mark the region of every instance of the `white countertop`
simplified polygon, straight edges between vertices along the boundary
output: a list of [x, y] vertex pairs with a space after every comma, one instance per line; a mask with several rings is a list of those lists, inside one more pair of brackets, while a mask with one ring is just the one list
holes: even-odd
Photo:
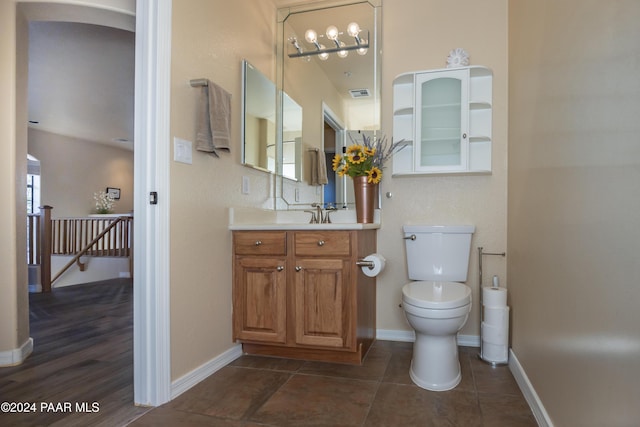
[[311, 214], [302, 210], [292, 210], [284, 211], [268, 210], [249, 208], [229, 208], [229, 222], [228, 226], [229, 230], [346, 230], [379, 229], [381, 224], [380, 219], [380, 211], [376, 210], [374, 217], [374, 223], [370, 223], [364, 224], [356, 222], [356, 215], [354, 210], [341, 210], [331, 211], [330, 215], [331, 223], [311, 224], [309, 222]]

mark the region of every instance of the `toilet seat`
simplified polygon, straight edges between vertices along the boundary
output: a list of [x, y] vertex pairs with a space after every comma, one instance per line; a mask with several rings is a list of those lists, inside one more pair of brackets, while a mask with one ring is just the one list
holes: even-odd
[[427, 309], [438, 310], [445, 310], [463, 307], [471, 303], [471, 289], [467, 286], [458, 282], [422, 281], [415, 281], [404, 285], [402, 290], [404, 302], [413, 306]]

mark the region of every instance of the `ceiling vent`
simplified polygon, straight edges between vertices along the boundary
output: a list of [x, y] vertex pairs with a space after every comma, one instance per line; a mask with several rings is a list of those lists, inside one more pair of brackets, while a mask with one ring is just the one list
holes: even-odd
[[367, 97], [371, 96], [369, 89], [350, 89], [349, 92], [352, 98], [360, 98]]

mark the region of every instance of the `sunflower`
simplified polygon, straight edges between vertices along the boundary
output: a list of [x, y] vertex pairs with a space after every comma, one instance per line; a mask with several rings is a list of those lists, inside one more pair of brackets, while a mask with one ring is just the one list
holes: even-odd
[[336, 171], [340, 166], [342, 162], [342, 157], [340, 154], [336, 154], [333, 159], [332, 166], [333, 170]]
[[363, 145], [353, 144], [346, 148], [346, 154], [350, 155], [351, 154], [364, 151], [363, 150]]
[[367, 159], [362, 151], [357, 151], [359, 152], [354, 152], [349, 155], [349, 161], [354, 164], [359, 164], [365, 161]]
[[375, 156], [376, 150], [376, 148], [374, 147], [365, 147], [364, 149], [364, 153], [367, 157], [371, 157]]
[[337, 170], [338, 175], [341, 177], [343, 177], [348, 174], [349, 165], [346, 163], [344, 164], [343, 164], [341, 169]]
[[382, 177], [382, 173], [380, 169], [379, 168], [374, 166], [370, 170], [366, 171], [368, 178], [367, 182], [371, 183], [376, 184], [380, 182]]

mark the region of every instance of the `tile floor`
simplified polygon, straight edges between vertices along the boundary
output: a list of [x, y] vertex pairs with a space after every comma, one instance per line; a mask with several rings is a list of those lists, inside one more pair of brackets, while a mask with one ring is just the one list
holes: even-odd
[[459, 347], [463, 380], [454, 390], [446, 392], [430, 392], [419, 388], [412, 383], [408, 374], [412, 351], [412, 343], [377, 341], [361, 366], [355, 366], [244, 355], [174, 400], [145, 414], [130, 425], [135, 427], [190, 426], [359, 426], [460, 426], [506, 427], [537, 426], [536, 421], [507, 366], [493, 367], [477, 359], [477, 348]]

